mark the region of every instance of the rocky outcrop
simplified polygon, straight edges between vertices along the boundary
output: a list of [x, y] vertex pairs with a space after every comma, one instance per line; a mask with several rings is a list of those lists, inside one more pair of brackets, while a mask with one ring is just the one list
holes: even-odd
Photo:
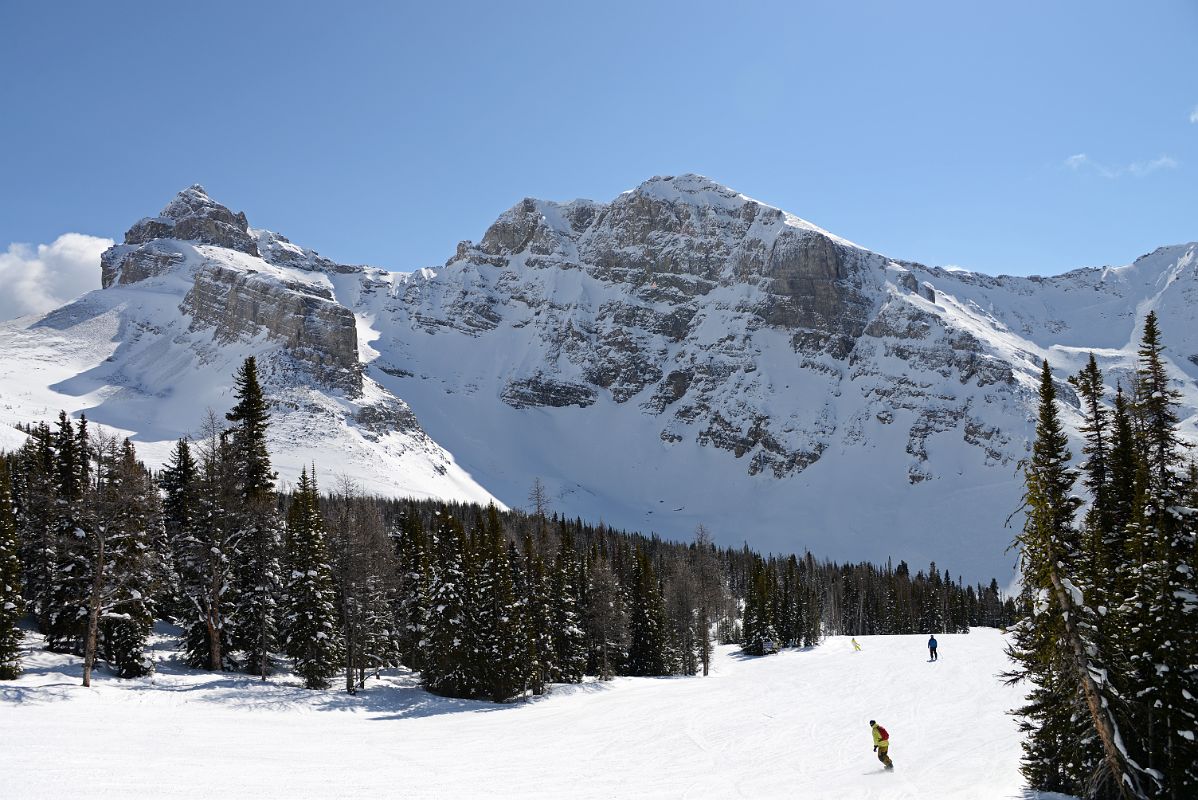
[[234, 213], [209, 197], [202, 186], [197, 184], [180, 193], [167, 205], [157, 217], [141, 219], [125, 235], [125, 244], [140, 244], [159, 239], [168, 238], [213, 245], [239, 251], [255, 256], [259, 255], [255, 238], [250, 234], [246, 217], [242, 212]]
[[191, 317], [191, 331], [210, 329], [217, 343], [248, 341], [259, 335], [265, 335], [280, 342], [292, 358], [309, 369], [318, 382], [357, 394], [361, 389], [361, 372], [359, 364], [355, 322], [352, 312], [335, 302], [327, 291], [323, 292], [306, 285], [288, 284], [216, 263], [210, 263], [196, 270], [193, 288], [187, 293], [180, 308]]
[[172, 240], [155, 240], [137, 245], [117, 245], [110, 248], [101, 255], [101, 287], [106, 288], [115, 284], [125, 285], [142, 281], [161, 275], [183, 264], [186, 257], [184, 252]]
[[189, 316], [191, 332], [211, 331], [214, 343], [249, 342], [260, 336], [278, 342], [283, 350], [273, 361], [277, 369], [288, 374], [287, 380], [308, 381], [356, 396], [363, 390], [354, 314], [335, 300], [327, 283], [269, 268], [271, 264], [308, 273], [348, 273], [359, 268], [344, 267], [290, 243], [285, 237], [266, 231], [251, 231], [244, 213], [235, 213], [210, 198], [198, 184], [179, 193], [157, 217], [140, 220], [127, 233], [123, 244], [112, 247], [101, 256], [103, 287], [130, 285], [171, 273], [190, 283], [179, 310]]

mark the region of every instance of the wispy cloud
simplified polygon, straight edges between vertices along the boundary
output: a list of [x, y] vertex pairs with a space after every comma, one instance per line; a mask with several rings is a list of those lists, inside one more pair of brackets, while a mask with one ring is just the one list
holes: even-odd
[[1191, 112], [1189, 116], [1189, 121], [1192, 123], [1198, 124], [1198, 106], [1196, 106]]
[[1164, 169], [1176, 169], [1181, 163], [1167, 154], [1151, 160], [1134, 162], [1126, 165], [1108, 165], [1091, 158], [1084, 152], [1067, 157], [1062, 165], [1073, 171], [1090, 171], [1105, 178], [1113, 179], [1128, 175], [1135, 177], [1142, 177]]
[[74, 299], [90, 290], [100, 287], [100, 254], [113, 244], [113, 240], [76, 233], [60, 235], [52, 244], [39, 244], [35, 248], [27, 244], [12, 243], [5, 252], [0, 252], [0, 286], [5, 288], [0, 294], [0, 320], [49, 311]]

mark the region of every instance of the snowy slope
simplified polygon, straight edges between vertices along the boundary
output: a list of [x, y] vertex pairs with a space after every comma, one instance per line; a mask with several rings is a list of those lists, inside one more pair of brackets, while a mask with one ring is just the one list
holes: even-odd
[[[1031, 799], [1018, 773], [1019, 738], [1015, 720], [1005, 713], [1023, 700], [1022, 691], [1001, 685], [996, 675], [1007, 668], [1003, 637], [988, 628], [940, 639], [941, 661], [928, 664], [922, 636], [862, 637], [860, 654], [839, 636], [814, 649], [755, 659], [721, 647], [710, 678], [634, 679], [556, 687], [548, 697], [514, 707], [438, 698], [420, 691], [410, 673], [388, 673], [354, 698], [331, 691], [307, 691], [290, 675], [261, 684], [254, 677], [193, 672], [180, 667], [164, 636], [158, 639], [159, 672], [152, 678], [124, 681], [101, 676], [90, 690], [78, 687], [79, 659], [37, 651], [24, 677], [0, 689], [0, 763], [5, 795], [33, 800], [86, 794], [94, 798], [317, 798], [391, 796], [422, 798], [711, 798], [789, 796], [826, 799]], [[895, 772], [884, 772], [871, 751], [870, 718], [876, 718], [890, 731]]]

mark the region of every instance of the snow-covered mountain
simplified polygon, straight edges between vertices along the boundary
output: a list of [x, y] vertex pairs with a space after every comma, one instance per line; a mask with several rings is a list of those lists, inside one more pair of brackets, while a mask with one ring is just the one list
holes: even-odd
[[992, 277], [889, 259], [697, 175], [654, 178], [608, 203], [524, 200], [502, 215], [477, 243], [463, 242], [445, 267], [401, 274], [334, 263], [230, 212], [195, 186], [181, 194], [157, 217], [140, 221], [103, 259], [105, 288], [43, 318], [0, 325], [2, 421], [47, 416], [60, 406], [137, 435], [157, 457], [209, 407], [226, 410], [233, 367], [249, 352], [260, 354], [279, 399], [273, 445], [285, 477], [314, 457], [379, 492], [414, 492], [523, 505], [535, 476], [548, 485], [556, 511], [683, 538], [702, 522], [723, 541], [785, 552], [803, 548], [838, 559], [905, 559], [919, 567], [932, 558], [968, 579], [1010, 575], [1012, 531], [1002, 526], [1022, 494], [1017, 467], [1031, 436], [1038, 362], [1047, 357], [1062, 377], [1076, 372], [1093, 349], [1112, 385], [1132, 368], [1144, 313], [1158, 311], [1191, 433], [1198, 407], [1198, 243], [1160, 249], [1127, 267], [1079, 270], [1052, 278]]

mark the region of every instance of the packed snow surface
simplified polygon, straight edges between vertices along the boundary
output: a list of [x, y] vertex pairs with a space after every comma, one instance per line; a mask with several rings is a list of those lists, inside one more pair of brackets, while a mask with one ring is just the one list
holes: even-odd
[[[1019, 733], [1009, 711], [1023, 700], [1023, 689], [1004, 686], [996, 676], [1009, 666], [1000, 632], [978, 628], [968, 635], [939, 635], [940, 661], [928, 663], [925, 636], [857, 637], [863, 649], [855, 653], [847, 637], [832, 637], [818, 647], [759, 658], [742, 657], [734, 648], [720, 647], [709, 678], [627, 678], [560, 687], [536, 701], [507, 705], [439, 698], [423, 692], [412, 673], [391, 670], [354, 698], [337, 691], [306, 691], [286, 673], [263, 683], [247, 675], [198, 673], [181, 667], [169, 636], [156, 636], [157, 675], [123, 682], [100, 672], [91, 689], [79, 687], [80, 660], [35, 649], [41, 638], [31, 636], [25, 676], [0, 685], [0, 796], [15, 798], [259, 798], [407, 797], [416, 798], [714, 798], [787, 796], [809, 798], [970, 798], [1033, 798], [1018, 773]], [[885, 772], [873, 753], [868, 720], [877, 719], [891, 734], [894, 772]]]

